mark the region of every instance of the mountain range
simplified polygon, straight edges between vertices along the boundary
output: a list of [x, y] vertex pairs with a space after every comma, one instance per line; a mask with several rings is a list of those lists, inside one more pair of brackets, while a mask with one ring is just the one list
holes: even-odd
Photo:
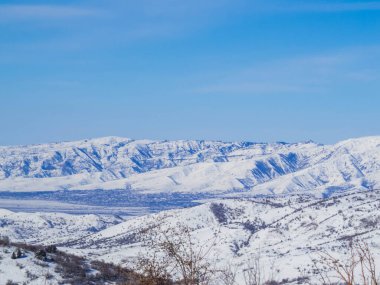
[[[0, 203], [0, 236], [8, 236], [12, 241], [43, 245], [55, 244], [63, 251], [84, 257], [88, 261], [103, 261], [134, 268], [140, 255], [149, 254], [150, 248], [146, 246], [152, 237], [159, 238], [166, 232], [186, 226], [195, 250], [200, 250], [208, 243], [212, 244], [207, 259], [218, 272], [228, 268], [236, 270], [236, 284], [245, 284], [245, 272], [251, 268], [250, 262], [259, 261], [266, 274], [281, 284], [321, 284], [317, 269], [321, 253], [328, 252], [343, 260], [349, 257], [348, 244], [357, 238], [367, 243], [373, 251], [375, 263], [380, 263], [380, 137], [368, 137], [346, 140], [333, 145], [325, 145], [312, 142], [294, 143], [268, 143], [201, 141], [154, 141], [107, 137], [88, 140], [37, 145], [0, 147]], [[4, 252], [2, 269], [13, 281], [39, 284], [40, 279], [31, 280], [26, 271], [42, 272], [55, 269], [53, 265], [37, 265], [30, 254], [20, 264]], [[51, 284], [59, 284], [62, 278], [58, 275], [51, 279]], [[334, 277], [334, 272], [322, 267], [327, 275]], [[170, 236], [181, 236], [181, 231]]]
[[229, 142], [194, 140], [165, 141], [137, 140], [115, 137], [107, 137], [97, 139], [36, 145], [14, 146], [0, 146], [0, 191], [18, 191], [22, 192], [37, 191], [72, 190], [113, 190], [117, 189], [140, 193], [226, 193], [237, 192], [250, 195], [269, 194], [307, 193], [319, 196], [328, 196], [335, 192], [353, 189], [374, 189], [380, 187], [380, 137], [368, 137], [346, 140], [333, 145], [325, 145], [312, 142], [294, 143], [273, 143]]

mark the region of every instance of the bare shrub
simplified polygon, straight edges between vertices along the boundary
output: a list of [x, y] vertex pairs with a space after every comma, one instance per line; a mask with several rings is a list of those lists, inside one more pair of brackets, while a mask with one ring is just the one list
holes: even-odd
[[40, 260], [45, 261], [47, 258], [47, 254], [45, 250], [41, 249], [39, 250], [35, 253], [35, 257]]
[[169, 261], [164, 259], [162, 255], [154, 249], [151, 249], [148, 253], [140, 254], [137, 259], [136, 266], [141, 270], [143, 275], [139, 278], [142, 285], [160, 285], [165, 284], [165, 280], [170, 280], [171, 276], [170, 272], [167, 271], [170, 266]]
[[[349, 253], [348, 257], [344, 259], [335, 256], [327, 252], [320, 253], [319, 263], [323, 265], [328, 271], [332, 271], [337, 279], [347, 285], [361, 284], [364, 285], [380, 285], [379, 277], [377, 276], [375, 263], [373, 255], [367, 243], [359, 241], [349, 241]], [[331, 284], [330, 278], [327, 274], [323, 274], [322, 270], [317, 267], [320, 280], [324, 284]]]
[[274, 280], [276, 273], [274, 261], [269, 264], [264, 264], [261, 257], [261, 251], [259, 250], [257, 254], [253, 258], [249, 260], [247, 268], [243, 270], [243, 273], [245, 285], [271, 285], [280, 284]]
[[34, 280], [38, 279], [38, 276], [34, 274], [28, 270], [26, 272], [26, 276], [28, 279], [33, 281]]
[[263, 273], [263, 269], [261, 263], [261, 258], [259, 255], [258, 257], [254, 259], [249, 261], [248, 266], [243, 272], [244, 280], [246, 285], [259, 285], [263, 284], [263, 277], [264, 279]]
[[68, 254], [64, 254], [60, 253], [62, 254], [57, 255], [54, 257], [54, 261], [57, 265], [55, 269], [56, 272], [60, 274], [63, 278], [69, 281], [73, 282], [78, 279], [84, 279], [86, 276], [87, 266], [84, 266], [85, 263], [83, 258], [74, 255]]
[[256, 217], [254, 221], [250, 221], [248, 220], [243, 223], [243, 228], [253, 234], [259, 230], [266, 228], [266, 226], [265, 222], [260, 220], [260, 219]]
[[219, 280], [219, 284], [224, 285], [236, 285], [237, 269], [238, 268], [231, 266], [233, 265], [227, 265], [226, 267], [219, 271], [219, 275], [218, 280]]
[[50, 245], [46, 247], [45, 250], [47, 253], [56, 253], [57, 251], [57, 247], [54, 245]]
[[[149, 237], [145, 242], [146, 252], [141, 254], [139, 261], [140, 268], [144, 276], [152, 278], [156, 282], [163, 278], [166, 279], [173, 275], [179, 277], [181, 285], [205, 285], [210, 284], [212, 278], [215, 272], [207, 258], [215, 244], [215, 240], [209, 241], [202, 244], [197, 241], [192, 235], [191, 229], [188, 226], [178, 223], [174, 227], [166, 228], [159, 224], [154, 227], [147, 233]], [[151, 283], [155, 285], [160, 283]]]
[[9, 246], [10, 242], [10, 240], [8, 236], [0, 236], [0, 246]]
[[33, 263], [41, 267], [48, 268], [49, 266], [49, 264], [45, 262], [37, 260], [34, 260]]
[[[97, 285], [105, 284], [142, 285], [139, 281], [140, 275], [132, 270], [116, 265], [110, 263], [106, 263], [102, 261], [96, 261], [88, 262], [85, 258], [59, 251], [55, 246], [51, 246], [45, 247], [37, 245], [32, 245], [24, 243], [11, 243], [10, 241], [9, 245], [21, 249], [19, 250], [34, 252], [37, 258], [33, 262], [37, 265], [44, 268], [49, 268], [51, 263], [55, 263], [55, 272], [59, 274], [63, 280], [64, 284], [82, 285], [86, 284]], [[26, 269], [26, 277], [30, 280], [34, 280], [39, 277], [27, 270]], [[47, 280], [53, 278], [53, 275], [48, 272], [44, 277]], [[8, 254], [9, 252], [6, 247], [2, 250]], [[167, 282], [161, 285], [171, 284], [168, 279]], [[17, 251], [13, 252], [17, 257]], [[1, 242], [0, 246], [4, 246]], [[12, 285], [16, 283], [8, 283]]]
[[217, 220], [220, 224], [224, 224], [227, 223], [228, 219], [227, 212], [228, 214], [228, 210], [223, 203], [211, 203], [210, 208], [211, 211], [214, 215]]
[[356, 253], [357, 251], [360, 267], [361, 276], [363, 283], [363, 285], [379, 285], [380, 283], [379, 276], [377, 276], [376, 267], [375, 261], [372, 253], [367, 243], [358, 243], [356, 246]]

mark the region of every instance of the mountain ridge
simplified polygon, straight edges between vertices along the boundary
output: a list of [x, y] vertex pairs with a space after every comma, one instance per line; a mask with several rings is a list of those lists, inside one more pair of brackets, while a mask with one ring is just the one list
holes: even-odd
[[263, 194], [308, 191], [319, 188], [318, 193], [326, 193], [335, 187], [340, 189], [371, 188], [380, 182], [380, 136], [372, 136], [345, 140], [333, 145], [325, 145], [312, 142], [294, 143], [272, 143], [230, 142], [199, 140], [180, 140], [174, 141], [136, 140], [118, 137], [107, 137], [68, 142], [20, 146], [0, 146], [0, 191], [35, 191], [111, 189], [121, 189], [144, 192], [221, 192], [242, 191]]

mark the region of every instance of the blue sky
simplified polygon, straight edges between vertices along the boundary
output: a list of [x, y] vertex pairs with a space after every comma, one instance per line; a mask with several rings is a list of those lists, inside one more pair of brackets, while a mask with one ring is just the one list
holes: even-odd
[[9, 1], [1, 0], [0, 5], [0, 111], [1, 129], [0, 144], [25, 144], [77, 139], [112, 135], [136, 138], [165, 139], [200, 139], [270, 141], [299, 141], [311, 139], [323, 143], [332, 143], [346, 138], [380, 134], [380, 1], [349, 1], [327, 0], [323, 1], [269, 0], [195, 0], [191, 1], [167, 0]]

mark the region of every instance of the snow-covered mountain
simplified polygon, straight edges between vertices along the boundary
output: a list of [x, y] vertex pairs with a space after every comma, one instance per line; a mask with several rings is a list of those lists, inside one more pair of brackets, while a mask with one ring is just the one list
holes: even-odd
[[[347, 140], [333, 145], [323, 145], [310, 142], [293, 144], [281, 143], [268, 144], [243, 142], [233, 143], [206, 141], [139, 141], [114, 137], [90, 140], [42, 145], [0, 147], [0, 184], [2, 207], [33, 212], [25, 213], [0, 209], [0, 236], [8, 236], [14, 241], [36, 244], [58, 244], [60, 249], [94, 260], [103, 260], [117, 264], [130, 265], [140, 253], [145, 253], [144, 241], [153, 234], [159, 237], [165, 230], [183, 225], [188, 227], [196, 244], [203, 245], [210, 241], [215, 242], [208, 258], [218, 268], [232, 267], [238, 271], [239, 284], [243, 284], [243, 272], [259, 254], [264, 267], [277, 275], [275, 279], [286, 284], [305, 284], [308, 279], [319, 285], [314, 262], [323, 250], [345, 256], [347, 242], [356, 237], [366, 241], [373, 251], [377, 264], [380, 264], [380, 136]], [[73, 215], [58, 212], [90, 213], [95, 207], [101, 213], [127, 213], [128, 217], [97, 214]], [[203, 204], [194, 207], [165, 211], [160, 210], [196, 205], [182, 199], [186, 196]], [[143, 215], [152, 204], [156, 214]], [[44, 192], [64, 189], [73, 191]], [[128, 207], [138, 214], [132, 215]], [[29, 256], [24, 262], [30, 264]], [[261, 196], [257, 194], [279, 194]], [[42, 269], [35, 267], [36, 273]]]
[[266, 144], [262, 143], [240, 142], [231, 143], [215, 141], [158, 141], [136, 140], [114, 137], [39, 145], [0, 147], [0, 191], [84, 190], [101, 189], [126, 189], [142, 193], [181, 192], [206, 192], [221, 193], [235, 191], [257, 194], [281, 194], [285, 193], [310, 192], [318, 194], [328, 194], [338, 190], [359, 189], [372, 189], [380, 186], [380, 137], [370, 137], [348, 140], [332, 145], [323, 145], [310, 142], [293, 144], [281, 143]]

